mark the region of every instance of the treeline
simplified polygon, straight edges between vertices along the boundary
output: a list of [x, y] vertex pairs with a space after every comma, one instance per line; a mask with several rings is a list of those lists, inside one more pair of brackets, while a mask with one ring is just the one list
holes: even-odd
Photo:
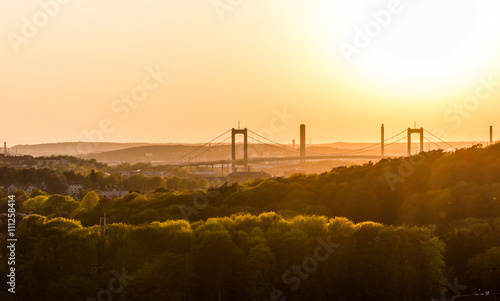
[[[355, 222], [372, 221], [390, 225], [444, 225], [466, 218], [494, 218], [500, 216], [500, 145], [495, 145], [485, 149], [477, 147], [452, 153], [435, 151], [408, 158], [382, 160], [376, 164], [369, 163], [361, 166], [341, 167], [320, 175], [296, 175], [289, 178], [277, 178], [230, 185], [226, 184], [203, 190], [193, 189], [208, 184], [193, 182], [178, 178], [164, 179], [137, 175], [126, 179], [132, 188], [140, 188], [143, 180], [157, 181], [161, 188], [146, 194], [135, 193], [113, 200], [100, 200], [94, 208], [89, 209], [89, 215], [79, 217], [83, 225], [90, 226], [98, 221], [97, 217], [106, 212], [111, 221], [137, 224], [174, 219], [205, 220], [211, 217], [226, 216], [241, 212], [255, 214], [272, 211], [287, 217], [298, 215], [324, 215], [328, 217], [343, 216]], [[65, 212], [61, 217], [74, 217], [71, 212]], [[163, 187], [172, 188], [168, 192]]]
[[[88, 298], [122, 300], [286, 300], [412, 300], [429, 299], [440, 294], [444, 268], [444, 244], [426, 228], [401, 226], [397, 227], [370, 222], [355, 224], [344, 218], [329, 219], [316, 216], [299, 216], [289, 219], [273, 213], [265, 213], [258, 216], [247, 214], [216, 218], [191, 223], [179, 220], [135, 226], [121, 223], [108, 224], [104, 238], [100, 226], [84, 227], [77, 221], [58, 218], [50, 220], [42, 216], [31, 216], [23, 219], [17, 231], [17, 295], [32, 300], [84, 300]], [[5, 286], [6, 265], [2, 265], [0, 285]]]
[[[95, 159], [87, 159], [71, 156], [66, 156], [34, 157], [29, 155], [19, 156], [5, 156], [0, 153], [0, 164], [7, 166], [11, 164], [18, 166], [23, 165], [27, 166], [26, 170], [29, 170], [40, 167], [38, 161], [41, 161], [42, 167], [60, 172], [73, 172], [76, 174], [87, 175], [93, 170], [98, 170], [107, 173], [117, 173], [121, 171], [132, 171], [136, 170], [149, 171], [156, 171], [169, 172], [177, 176], [187, 175], [189, 173], [189, 169], [165, 165], [156, 166], [151, 163], [134, 163], [136, 164], [124, 163], [111, 166], [105, 163], [100, 162]], [[24, 184], [29, 182], [20, 182]]]
[[130, 191], [136, 191], [147, 192], [159, 189], [176, 190], [184, 189], [191, 190], [201, 188], [206, 188], [210, 182], [202, 178], [198, 179], [184, 178], [176, 176], [170, 176], [164, 177], [158, 176], [148, 177], [141, 174], [136, 174], [129, 177], [124, 177], [117, 173], [110, 174], [100, 171], [96, 172], [92, 170], [85, 175], [71, 171], [62, 172], [58, 170], [45, 168], [43, 169], [20, 169], [4, 166], [0, 168], [0, 185], [6, 188], [12, 184], [16, 185], [23, 184], [33, 184], [39, 187], [44, 183], [49, 194], [68, 194], [68, 184], [78, 183], [83, 186], [82, 192], [78, 196], [79, 200], [86, 193], [91, 190], [108, 190], [116, 187]]

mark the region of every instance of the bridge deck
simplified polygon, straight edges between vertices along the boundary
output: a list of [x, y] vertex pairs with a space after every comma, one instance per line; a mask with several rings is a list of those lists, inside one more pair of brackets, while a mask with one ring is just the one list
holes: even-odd
[[[303, 157], [299, 156], [287, 157], [266, 157], [248, 158], [248, 163], [268, 162], [289, 161], [311, 160], [332, 159], [375, 159], [377, 160], [385, 158], [391, 158], [391, 156], [383, 156], [385, 157], [374, 155], [327, 155], [321, 156], [307, 156]], [[224, 160], [208, 161], [196, 162], [174, 163], [167, 164], [165, 165], [180, 166], [191, 166], [214, 165], [222, 165], [233, 164], [244, 165], [244, 159], [239, 159], [237, 160]]]

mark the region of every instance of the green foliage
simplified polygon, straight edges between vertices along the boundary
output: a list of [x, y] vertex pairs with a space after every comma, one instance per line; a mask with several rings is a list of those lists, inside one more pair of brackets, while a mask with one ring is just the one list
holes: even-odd
[[29, 196], [31, 198], [33, 198], [37, 196], [47, 195], [47, 193], [43, 192], [41, 189], [37, 188], [33, 190]]
[[192, 300], [192, 289], [194, 285], [193, 278], [194, 278], [191, 259], [184, 255], [167, 252], [156, 257], [150, 262], [145, 264], [145, 266], [138, 270], [132, 281], [123, 294], [123, 299], [134, 301], [141, 301], [146, 299], [153, 300], [168, 300], [187, 301]]
[[67, 180], [65, 176], [66, 175], [60, 174], [62, 173], [53, 172], [46, 178], [47, 192], [50, 194], [66, 194], [68, 190]]
[[468, 272], [471, 276], [471, 280], [475, 281], [479, 286], [489, 290], [495, 292], [500, 290], [500, 285], [498, 281], [500, 278], [500, 247], [495, 247], [487, 250], [483, 253], [477, 255], [470, 260], [468, 266]]
[[40, 214], [51, 217], [61, 216], [66, 217], [70, 216], [72, 212], [80, 206], [78, 202], [68, 196], [56, 195], [45, 196], [47, 195], [40, 195], [33, 198], [28, 199], [24, 204], [25, 210], [27, 213], [31, 213]]
[[33, 213], [40, 214], [42, 211], [48, 198], [48, 196], [44, 195], [40, 195], [38, 196], [32, 197], [26, 201], [24, 205], [26, 213]]
[[[438, 284], [442, 279], [444, 270], [443, 245], [427, 228], [393, 227], [375, 223], [355, 224], [344, 218], [329, 219], [317, 216], [298, 216], [289, 220], [273, 212], [255, 216], [247, 214], [218, 218], [192, 223], [183, 220], [159, 222], [137, 226], [122, 224], [109, 224], [104, 239], [98, 227], [82, 227], [79, 222], [62, 218], [51, 219], [41, 216], [30, 216], [22, 220], [18, 230], [18, 282], [19, 294], [37, 300], [50, 300], [61, 298], [68, 300], [80, 300], [95, 296], [100, 288], [106, 288], [112, 276], [111, 271], [125, 269], [133, 279], [128, 281], [124, 291], [114, 296], [120, 300], [266, 300], [275, 288], [282, 290], [289, 300], [335, 300], [345, 297], [349, 299], [370, 300], [371, 296], [378, 296], [384, 300], [410, 300], [427, 297], [440, 291]], [[292, 290], [294, 282], [282, 282], [283, 277], [291, 279], [295, 274], [284, 274], [299, 267], [304, 271], [303, 264], [316, 255], [326, 256], [301, 280], [298, 289]], [[331, 252], [324, 248], [325, 242], [339, 243]], [[88, 273], [92, 267], [98, 267], [97, 274]]]
[[79, 208], [85, 210], [92, 210], [99, 202], [99, 197], [95, 191], [89, 191], [84, 197], [80, 203]]

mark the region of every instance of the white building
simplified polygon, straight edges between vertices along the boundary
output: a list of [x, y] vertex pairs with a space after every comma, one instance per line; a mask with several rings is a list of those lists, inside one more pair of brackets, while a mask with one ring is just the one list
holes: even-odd
[[114, 189], [108, 190], [99, 191], [98, 194], [101, 197], [105, 197], [109, 199], [111, 199], [124, 196], [128, 194], [128, 191], [122, 190], [120, 190], [115, 187]]
[[68, 185], [68, 194], [72, 196], [78, 195], [83, 188], [83, 186], [82, 184], [72, 183]]

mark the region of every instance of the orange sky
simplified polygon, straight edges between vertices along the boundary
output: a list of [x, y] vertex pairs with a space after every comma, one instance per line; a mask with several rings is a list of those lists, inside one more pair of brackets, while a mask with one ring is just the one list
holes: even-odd
[[241, 125], [285, 143], [298, 138], [299, 124], [305, 123], [312, 143], [378, 141], [381, 122], [385, 124], [387, 137], [413, 125], [413, 121], [430, 131], [442, 131], [442, 137], [453, 140], [487, 140], [489, 125], [493, 125], [500, 138], [500, 124], [496, 113], [500, 111], [500, 5], [498, 1], [432, 0], [311, 0], [133, 1], [129, 0], [87, 1], [62, 0], [22, 1], [7, 0], [0, 2], [0, 92], [3, 127], [0, 138], [10, 145], [65, 141], [161, 142], [206, 142], [234, 126], [241, 120]]

